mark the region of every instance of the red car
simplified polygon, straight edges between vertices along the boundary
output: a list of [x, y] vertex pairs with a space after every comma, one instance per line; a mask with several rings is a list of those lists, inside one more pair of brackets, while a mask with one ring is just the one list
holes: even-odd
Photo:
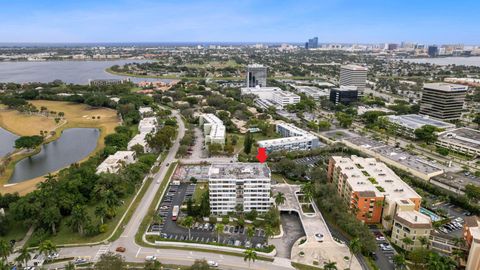
[[126, 248], [124, 247], [120, 247], [122, 246], [116, 248], [116, 252], [125, 252], [126, 250]]

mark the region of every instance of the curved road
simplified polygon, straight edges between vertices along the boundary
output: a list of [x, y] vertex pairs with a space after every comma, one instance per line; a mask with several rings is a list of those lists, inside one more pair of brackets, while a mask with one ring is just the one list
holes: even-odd
[[[122, 254], [127, 262], [144, 262], [146, 256], [153, 255], [157, 257], [159, 261], [165, 264], [190, 265], [197, 259], [204, 259], [217, 261], [222, 269], [249, 269], [248, 263], [244, 261], [242, 257], [205, 252], [170, 249], [161, 249], [142, 247], [135, 243], [135, 235], [143, 219], [146, 215], [149, 207], [152, 203], [161, 183], [164, 179], [168, 168], [165, 164], [170, 164], [176, 160], [175, 157], [179, 147], [179, 143], [185, 132], [185, 125], [178, 111], [172, 111], [179, 125], [178, 134], [173, 145], [169, 151], [167, 156], [161, 165], [158, 173], [154, 175], [154, 179], [151, 183], [138, 206], [118, 240], [101, 245], [62, 248], [59, 252], [60, 257], [87, 257], [94, 261], [98, 259], [100, 255], [109, 251], [115, 252], [115, 249], [120, 246], [125, 247], [126, 251]], [[292, 269], [290, 261], [279, 258], [275, 258], [275, 262], [257, 261], [251, 264], [250, 268], [261, 269]], [[62, 263], [47, 265], [50, 269], [62, 266], [66, 263]]]

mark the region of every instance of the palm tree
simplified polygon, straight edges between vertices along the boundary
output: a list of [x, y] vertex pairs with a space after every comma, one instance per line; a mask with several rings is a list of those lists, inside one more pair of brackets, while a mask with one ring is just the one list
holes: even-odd
[[70, 218], [69, 223], [73, 230], [79, 232], [81, 236], [84, 232], [84, 225], [87, 223], [88, 219], [87, 212], [85, 206], [75, 205], [72, 210]]
[[349, 243], [348, 248], [349, 246], [350, 254], [350, 258], [349, 267], [347, 268], [351, 269], [351, 265], [353, 260], [353, 255], [359, 252], [360, 252], [361, 248], [361, 243], [359, 238], [353, 238]]
[[406, 237], [402, 239], [402, 242], [405, 243], [406, 247], [407, 247], [411, 246], [414, 242], [411, 238], [407, 237]]
[[101, 224], [104, 224], [104, 218], [107, 216], [108, 210], [106, 205], [102, 203], [103, 204], [101, 204], [95, 208], [95, 215], [99, 217], [100, 219]]
[[49, 240], [46, 240], [41, 243], [40, 244], [38, 249], [40, 253], [41, 253], [46, 257], [52, 253], [57, 251], [57, 247], [56, 246], [53, 242]]
[[275, 201], [275, 204], [278, 206], [284, 204], [286, 200], [284, 193], [280, 192], [276, 193], [274, 197]]
[[12, 253], [13, 249], [13, 248], [10, 243], [3, 239], [1, 239], [0, 242], [0, 257], [4, 259], [4, 260], [8, 265], [8, 256]]
[[395, 265], [398, 269], [404, 269], [404, 268], [406, 265], [406, 260], [404, 255], [400, 253], [398, 254], [397, 254], [393, 257], [393, 261]]
[[224, 228], [224, 224], [220, 223], [219, 224], [218, 223], [216, 228], [217, 236], [217, 243], [221, 242], [220, 241], [220, 239], [219, 238], [221, 233], [223, 232]]
[[257, 258], [257, 253], [252, 249], [248, 249], [244, 251], [244, 261], [248, 261], [249, 263], [249, 267], [250, 269], [250, 264], [253, 260], [254, 263]]
[[453, 259], [457, 262], [459, 262], [460, 259], [465, 257], [465, 251], [461, 249], [453, 249], [452, 253]]
[[330, 262], [324, 264], [323, 269], [326, 270], [337, 270], [336, 263], [337, 262], [332, 262], [328, 261]]
[[20, 250], [20, 254], [15, 258], [15, 262], [16, 261], [20, 263], [24, 263], [25, 268], [28, 268], [28, 261], [32, 258], [30, 253], [28, 249], [28, 247], [24, 247]]
[[0, 260], [0, 270], [11, 270], [12, 266], [12, 265], [8, 263], [8, 262], [4, 260]]
[[189, 236], [188, 238], [190, 241], [191, 237], [190, 230], [194, 223], [194, 220], [192, 216], [187, 216], [184, 220], [183, 218], [182, 225], [185, 226], [187, 229], [188, 227], [188, 236]]
[[426, 247], [428, 248], [429, 241], [427, 237], [423, 236], [421, 236], [417, 239], [420, 241], [422, 247], [428, 246]]
[[247, 239], [249, 239], [251, 241], [255, 233], [255, 231], [254, 227], [250, 226], [248, 226], [246, 230]]
[[274, 233], [272, 227], [270, 225], [266, 225], [264, 229], [266, 241], [267, 246], [268, 245], [268, 241], [271, 236], [273, 236]]
[[312, 183], [311, 182], [307, 182], [301, 185], [301, 191], [304, 195], [304, 200], [308, 202], [310, 202], [312, 199], [314, 195], [314, 187]]

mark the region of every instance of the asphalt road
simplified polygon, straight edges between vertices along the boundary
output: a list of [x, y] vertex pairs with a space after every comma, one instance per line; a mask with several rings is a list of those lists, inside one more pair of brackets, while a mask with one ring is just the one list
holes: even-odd
[[[86, 257], [92, 260], [98, 259], [103, 253], [110, 251], [114, 252], [117, 247], [121, 246], [126, 248], [126, 251], [122, 254], [127, 262], [143, 262], [146, 256], [153, 255], [157, 257], [162, 263], [171, 264], [190, 265], [197, 259], [205, 259], [217, 261], [222, 269], [247, 269], [252, 267], [256, 269], [270, 269], [274, 270], [283, 269], [293, 269], [288, 262], [280, 260], [275, 260], [275, 262], [257, 261], [249, 267], [248, 263], [243, 260], [243, 257], [223, 255], [213, 253], [194, 251], [170, 249], [151, 248], [141, 247], [135, 243], [135, 235], [141, 223], [154, 199], [156, 193], [165, 177], [168, 167], [166, 164], [170, 164], [175, 161], [175, 156], [179, 147], [179, 143], [185, 132], [185, 126], [178, 111], [171, 111], [177, 120], [179, 126], [177, 138], [168, 153], [165, 159], [146, 192], [119, 239], [111, 243], [103, 245], [87, 246], [63, 248], [59, 250], [60, 257]], [[65, 262], [58, 264], [54, 264], [48, 265], [48, 269], [53, 269], [63, 266]]]

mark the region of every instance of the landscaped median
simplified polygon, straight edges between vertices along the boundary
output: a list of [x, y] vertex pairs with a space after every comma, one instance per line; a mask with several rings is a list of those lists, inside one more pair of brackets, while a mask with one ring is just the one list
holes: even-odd
[[[135, 237], [136, 243], [142, 246], [148, 247], [172, 249], [177, 249], [197, 251], [210, 252], [227, 255], [243, 257], [245, 250], [221, 245], [219, 244], [215, 245], [194, 243], [183, 241], [184, 242], [166, 241], [157, 241], [159, 240], [150, 241], [146, 235], [149, 225], [152, 221], [158, 207], [174, 172], [178, 164], [176, 161], [170, 165], [164, 178], [161, 183], [159, 188], [148, 210], [147, 214], [144, 218]], [[272, 262], [276, 252], [274, 248], [270, 253], [258, 252], [257, 251], [258, 259]]]

